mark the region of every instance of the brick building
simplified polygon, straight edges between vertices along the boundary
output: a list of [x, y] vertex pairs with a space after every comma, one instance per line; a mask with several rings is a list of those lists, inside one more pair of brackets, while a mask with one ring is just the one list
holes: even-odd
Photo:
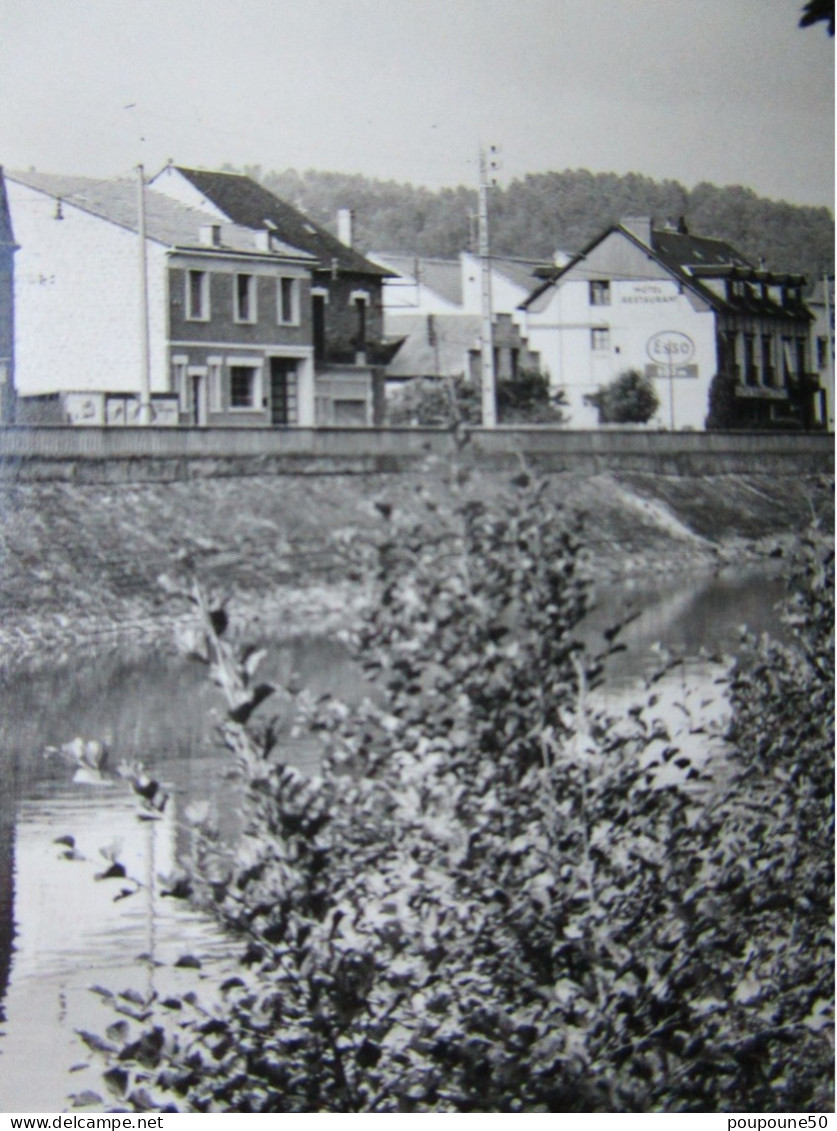
[[[315, 421], [314, 351], [310, 296], [314, 256], [288, 244], [266, 228], [257, 233], [148, 189], [144, 190], [147, 280], [148, 372], [154, 423], [234, 426], [313, 425]], [[31, 172], [5, 174], [5, 199], [16, 237], [14, 288], [15, 378], [20, 419], [50, 419], [92, 424], [123, 424], [137, 421], [143, 368], [138, 183], [130, 180], [96, 180]]]
[[337, 238], [249, 177], [232, 173], [198, 170], [169, 165], [151, 181], [153, 189], [183, 204], [212, 213], [219, 222], [229, 222], [257, 233], [270, 232], [282, 241], [315, 257], [310, 295], [310, 310], [316, 381], [316, 419], [319, 424], [370, 424], [383, 420], [385, 368], [399, 345], [385, 336], [381, 285], [393, 272], [367, 259], [353, 248], [348, 213], [344, 213], [343, 241]]

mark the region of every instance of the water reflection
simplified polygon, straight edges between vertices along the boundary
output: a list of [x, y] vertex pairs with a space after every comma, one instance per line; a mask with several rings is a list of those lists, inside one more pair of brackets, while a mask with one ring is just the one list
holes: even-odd
[[603, 631], [632, 617], [617, 639], [627, 649], [608, 660], [608, 683], [611, 688], [627, 688], [654, 669], [658, 662], [657, 643], [673, 656], [694, 658], [704, 655], [731, 658], [738, 651], [742, 627], [759, 636], [767, 632], [779, 639], [786, 639], [786, 632], [777, 609], [786, 592], [786, 586], [776, 566], [763, 565], [744, 571], [732, 571], [715, 576], [667, 582], [655, 588], [643, 583], [606, 587], [596, 594], [595, 605], [583, 627], [582, 636], [593, 650], [601, 645]]
[[[92, 983], [166, 994], [208, 978], [224, 947], [213, 928], [182, 903], [164, 895], [159, 876], [171, 871], [183, 833], [178, 817], [190, 801], [206, 801], [222, 813], [231, 811], [226, 754], [215, 745], [213, 711], [221, 705], [201, 666], [167, 655], [154, 654], [138, 659], [90, 657], [81, 665], [8, 678], [0, 694], [0, 764], [4, 776], [0, 801], [0, 1110], [46, 1111], [66, 1108], [69, 1095], [102, 1090], [98, 1073], [76, 1029], [102, 1033], [115, 1018], [89, 987]], [[602, 630], [634, 611], [642, 611], [622, 635], [629, 652], [612, 658], [608, 688], [612, 708], [654, 663], [649, 646], [659, 640], [678, 655], [734, 651], [740, 623], [760, 632], [778, 629], [775, 606], [784, 592], [780, 579], [764, 570], [669, 586], [652, 593], [642, 587], [603, 590], [582, 631], [588, 642], [600, 644]], [[76, 735], [105, 739], [117, 759], [142, 760], [173, 794], [160, 821], [139, 821], [135, 801], [124, 783], [79, 784], [68, 767], [43, 757], [44, 747], [64, 743]], [[296, 671], [306, 686], [356, 701], [369, 689], [342, 647], [332, 640], [304, 640], [271, 649], [260, 674], [282, 684]], [[96, 880], [114, 857], [125, 866], [126, 879]], [[199, 971], [171, 966], [187, 950], [203, 964]], [[312, 749], [303, 747], [290, 752], [299, 765], [311, 765]], [[711, 684], [717, 668], [689, 669], [695, 675]], [[91, 1105], [93, 1110], [109, 1106], [105, 1100]]]

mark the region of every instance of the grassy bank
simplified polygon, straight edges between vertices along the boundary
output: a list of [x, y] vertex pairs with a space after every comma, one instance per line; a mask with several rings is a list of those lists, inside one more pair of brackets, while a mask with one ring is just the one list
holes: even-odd
[[[350, 616], [364, 587], [349, 580], [340, 540], [354, 532], [370, 531], [381, 523], [377, 503], [386, 500], [397, 506], [414, 506], [418, 490], [443, 503], [447, 492], [443, 466], [429, 464], [420, 474], [304, 477], [268, 476], [115, 487], [47, 482], [2, 485], [0, 496], [0, 663], [49, 661], [82, 644], [106, 644], [119, 640], [160, 640], [168, 631], [168, 610], [156, 579], [186, 555], [205, 579], [235, 589], [241, 614], [251, 621], [262, 617], [270, 631], [285, 635], [328, 630]], [[674, 477], [647, 475], [554, 475], [566, 507], [583, 512], [592, 572], [605, 577], [696, 571], [778, 552], [817, 516], [831, 528], [833, 507], [832, 484], [820, 479], [764, 476]], [[483, 498], [505, 489], [508, 474], [479, 471], [478, 489]]]

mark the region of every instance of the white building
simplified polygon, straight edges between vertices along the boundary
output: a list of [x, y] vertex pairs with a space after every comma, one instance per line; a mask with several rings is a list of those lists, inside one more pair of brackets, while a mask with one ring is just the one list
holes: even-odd
[[628, 369], [639, 370], [653, 381], [661, 405], [652, 425], [672, 429], [703, 429], [706, 420], [710, 384], [716, 373], [724, 372], [736, 381], [736, 405], [741, 426], [767, 426], [780, 419], [811, 414], [808, 342], [810, 315], [801, 298], [802, 277], [758, 270], [726, 242], [691, 235], [684, 226], [654, 230], [649, 219], [627, 219], [603, 232], [528, 297], [519, 311], [525, 315], [520, 329], [550, 375], [553, 389], [565, 392], [572, 428], [598, 427], [598, 411], [584, 399]]
[[[145, 214], [147, 285], [148, 381], [152, 398], [152, 421], [159, 424], [313, 425], [315, 418], [314, 354], [310, 310], [311, 276], [316, 257], [276, 239], [269, 231], [255, 232], [145, 189]], [[52, 419], [89, 424], [122, 424], [136, 420], [144, 376], [138, 182], [6, 172], [6, 196], [17, 248], [14, 261], [14, 376], [21, 418], [37, 419], [41, 407]]]
[[[477, 255], [463, 251], [456, 260], [383, 253], [370, 254], [369, 258], [396, 273], [398, 277], [385, 280], [383, 288], [385, 334], [389, 337], [406, 339], [386, 371], [388, 380], [399, 382], [419, 377], [479, 377], [480, 367], [482, 294], [481, 261]], [[538, 261], [498, 256], [490, 257], [490, 278], [496, 374], [500, 377], [513, 377], [520, 367], [537, 368], [540, 361], [521, 334], [520, 325], [526, 321], [518, 307], [531, 292], [536, 280], [553, 270], [551, 266]]]

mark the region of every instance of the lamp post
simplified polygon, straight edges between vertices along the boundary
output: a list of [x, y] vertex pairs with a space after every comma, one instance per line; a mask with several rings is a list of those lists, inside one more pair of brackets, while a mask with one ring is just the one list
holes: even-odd
[[[480, 262], [481, 286], [481, 384], [482, 426], [493, 429], [496, 425], [496, 399], [493, 340], [490, 251], [488, 219], [488, 196], [489, 186], [488, 165], [485, 152], [481, 147], [479, 154], [479, 239], [478, 250]], [[491, 146], [492, 154], [496, 153], [496, 147]]]

